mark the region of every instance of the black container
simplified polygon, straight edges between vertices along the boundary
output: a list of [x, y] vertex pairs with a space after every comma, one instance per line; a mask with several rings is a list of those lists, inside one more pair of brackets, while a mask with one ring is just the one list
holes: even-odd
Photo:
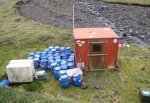
[[142, 90], [141, 89], [140, 94], [141, 103], [150, 103], [150, 90]]

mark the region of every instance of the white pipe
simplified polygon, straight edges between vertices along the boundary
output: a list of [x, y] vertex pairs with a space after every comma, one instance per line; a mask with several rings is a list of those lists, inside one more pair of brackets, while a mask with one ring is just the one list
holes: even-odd
[[73, 5], [73, 38], [74, 36], [74, 3]]

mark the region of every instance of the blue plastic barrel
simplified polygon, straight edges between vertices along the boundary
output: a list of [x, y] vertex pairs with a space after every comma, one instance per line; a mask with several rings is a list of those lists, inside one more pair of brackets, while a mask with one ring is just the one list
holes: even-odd
[[33, 60], [35, 58], [33, 57], [28, 57], [29, 60]]
[[48, 70], [48, 60], [47, 59], [43, 59], [40, 61], [40, 65], [43, 70]]
[[57, 49], [51, 49], [52, 54], [54, 54], [56, 50]]
[[67, 60], [68, 58], [68, 56], [64, 54], [62, 55], [62, 59]]
[[43, 53], [39, 52], [34, 53], [40, 55]]
[[48, 53], [47, 55], [48, 59], [49, 57], [53, 57], [53, 54], [52, 53]]
[[81, 77], [79, 73], [77, 73], [72, 76], [73, 80], [74, 87], [75, 86], [80, 86], [81, 84]]
[[50, 48], [46, 48], [45, 51], [46, 52], [48, 53], [51, 49]]
[[66, 60], [69, 62], [73, 62], [73, 58], [70, 57]]
[[55, 61], [57, 59], [61, 59], [61, 57], [59, 56], [54, 57]]
[[60, 51], [56, 51], [54, 52], [60, 54], [61, 52]]
[[35, 69], [38, 69], [40, 66], [40, 60], [41, 59], [37, 58], [32, 59], [34, 60], [34, 65]]
[[53, 49], [54, 47], [53, 46], [49, 46], [49, 49]]
[[53, 60], [54, 58], [55, 57], [52, 56], [48, 57], [48, 60]]
[[67, 63], [68, 69], [73, 69], [74, 67], [74, 63], [73, 62], [69, 62]]
[[48, 54], [53, 54], [53, 51], [48, 51]]
[[41, 56], [41, 59], [45, 59], [48, 60], [48, 57], [46, 56]]
[[58, 53], [56, 53], [52, 56], [57, 57], [55, 56], [60, 56], [60, 54]]
[[51, 64], [55, 61], [53, 60], [54, 59], [48, 61], [48, 68], [51, 72]]
[[53, 59], [49, 60], [48, 59], [48, 64], [49, 66], [55, 61]]
[[42, 56], [38, 54], [36, 54], [35, 53], [34, 58], [40, 58]]
[[60, 83], [63, 88], [68, 88], [69, 86], [69, 79], [67, 75], [62, 75], [61, 77], [60, 75], [59, 81], [60, 79]]
[[61, 47], [57, 46], [55, 47], [56, 51], [59, 51], [61, 49], [59, 48]]
[[68, 59], [71, 54], [71, 52], [65, 52], [65, 54], [67, 55]]
[[56, 59], [55, 62], [60, 65], [61, 63], [61, 59]]
[[60, 51], [64, 51], [65, 49], [65, 47], [60, 47]]
[[8, 86], [9, 85], [9, 81], [7, 80], [2, 80], [4, 81], [0, 82], [0, 86]]
[[42, 57], [47, 56], [47, 54], [46, 53], [42, 53], [41, 56]]
[[63, 60], [61, 61], [61, 65], [67, 65], [67, 61]]
[[67, 74], [66, 70], [60, 70], [59, 73], [59, 77], [62, 75], [67, 75]]
[[67, 47], [64, 49], [69, 50], [71, 49], [71, 47]]
[[28, 55], [28, 57], [34, 57], [34, 54], [36, 53], [30, 52]]
[[67, 65], [63, 64], [65, 65], [61, 65], [61, 69], [63, 70], [67, 70]]
[[50, 67], [53, 74], [54, 72], [54, 68], [58, 65], [56, 64], [58, 63], [54, 62], [50, 64], [52, 65]]
[[59, 79], [59, 71], [62, 69], [59, 67], [55, 67], [54, 70], [54, 77], [55, 79]]

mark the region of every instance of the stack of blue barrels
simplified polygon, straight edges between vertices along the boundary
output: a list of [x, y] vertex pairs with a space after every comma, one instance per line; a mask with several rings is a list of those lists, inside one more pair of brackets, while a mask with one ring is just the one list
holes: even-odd
[[28, 59], [30, 59], [34, 61], [34, 65], [35, 69], [41, 68], [42, 70], [49, 71], [47, 70], [51, 71], [52, 74], [54, 74], [54, 78], [60, 80], [60, 83], [63, 88], [65, 88], [69, 87], [69, 81], [68, 76], [66, 72], [66, 70], [71, 69], [75, 68], [74, 67], [74, 51], [69, 47], [61, 47], [57, 46], [55, 47], [51, 46], [47, 48], [42, 52], [29, 53], [28, 55]]

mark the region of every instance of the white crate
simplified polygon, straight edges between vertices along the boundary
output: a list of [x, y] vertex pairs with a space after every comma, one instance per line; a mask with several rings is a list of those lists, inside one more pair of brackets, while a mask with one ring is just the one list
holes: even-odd
[[35, 74], [34, 61], [32, 60], [25, 59], [21, 59], [19, 60], [12, 60], [8, 63], [10, 64], [14, 63], [12, 64], [16, 63], [19, 64], [24, 63], [22, 64], [27, 63], [28, 63], [32, 65], [31, 68], [33, 76]]
[[34, 66], [33, 61], [29, 60], [11, 60], [7, 66], [6, 65], [6, 70], [8, 77], [9, 82], [12, 83], [20, 83], [27, 82], [31, 82], [33, 81], [33, 77], [35, 70], [34, 71]]

